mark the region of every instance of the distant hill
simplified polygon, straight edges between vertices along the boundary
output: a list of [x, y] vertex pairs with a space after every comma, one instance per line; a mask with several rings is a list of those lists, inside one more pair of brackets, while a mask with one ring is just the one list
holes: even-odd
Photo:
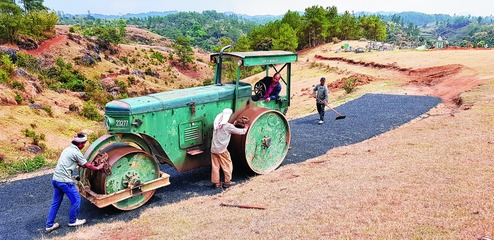
[[118, 19], [142, 18], [160, 16], [164, 16], [172, 14], [178, 13], [178, 11], [167, 11], [163, 12], [150, 12], [133, 14], [129, 13], [121, 15], [115, 15], [93, 14], [66, 14], [62, 12], [58, 12], [57, 14], [61, 17], [61, 21], [63, 21], [69, 19], [87, 18], [96, 19], [103, 19], [107, 20]]
[[[107, 20], [118, 19], [144, 18], [151, 17], [162, 17], [173, 14], [180, 13], [177, 11], [165, 11], [163, 12], [150, 12], [133, 14], [129, 13], [120, 15], [107, 15], [94, 13], [86, 14], [66, 14], [61, 12], [56, 13], [61, 17], [61, 24], [68, 24], [67, 20], [72, 19], [103, 19]], [[244, 19], [250, 21], [260, 24], [263, 24], [280, 19], [284, 16], [282, 15], [254, 15], [254, 16], [243, 14], [237, 14], [233, 12], [225, 12], [224, 14], [228, 16], [236, 16]], [[303, 15], [303, 12], [299, 13]]]
[[[126, 19], [128, 24], [135, 25], [166, 37], [173, 39], [180, 35], [188, 36], [194, 46], [210, 51], [222, 37], [226, 37], [236, 42], [240, 36], [248, 34], [255, 25], [263, 25], [267, 23], [282, 19], [284, 15], [249, 15], [230, 12], [220, 13], [213, 10], [199, 12], [185, 12], [171, 11], [116, 15], [89, 14], [83, 15], [72, 15], [60, 13], [60, 25], [72, 25], [87, 20], [104, 19], [108, 20], [117, 19]], [[399, 26], [387, 30], [388, 37], [386, 41], [400, 45], [405, 42], [409, 45], [420, 45], [426, 42], [431, 45], [437, 40], [439, 36], [448, 41], [450, 45], [494, 46], [494, 40], [489, 33], [494, 25], [494, 17], [464, 16], [441, 14], [429, 14], [411, 11], [403, 12], [363, 12], [350, 13], [356, 16], [378, 15], [382, 20]], [[305, 12], [299, 12], [301, 16]]]
[[[242, 18], [259, 24], [263, 24], [281, 19], [284, 16], [282, 15], [254, 15], [254, 16], [243, 14], [237, 14], [233, 12], [226, 12], [223, 14], [228, 15], [234, 15]], [[303, 14], [303, 12], [300, 12], [300, 14]]]

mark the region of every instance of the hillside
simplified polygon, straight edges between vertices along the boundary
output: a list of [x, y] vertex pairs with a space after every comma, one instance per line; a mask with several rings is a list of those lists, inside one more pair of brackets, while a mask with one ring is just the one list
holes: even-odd
[[[106, 51], [98, 51], [93, 40], [69, 32], [69, 26], [56, 26], [56, 37], [42, 43], [38, 49], [30, 51], [23, 51], [34, 57], [41, 66], [51, 66], [56, 64], [58, 57], [70, 64], [87, 78], [102, 83], [104, 94], [116, 97], [129, 96], [135, 96], [181, 88], [203, 85], [204, 81], [210, 81], [213, 77], [212, 68], [208, 65], [209, 57], [208, 53], [194, 48], [194, 63], [186, 67], [176, 63], [176, 59], [170, 60], [169, 55], [174, 52], [171, 48], [171, 41], [158, 35], [133, 27], [128, 27], [125, 38], [127, 43], [118, 45], [113, 53]], [[84, 106], [85, 92], [72, 92], [64, 89], [54, 90], [46, 87], [46, 81], [37, 74], [26, 69], [18, 68], [11, 80], [24, 87], [20, 89], [0, 83], [0, 122], [4, 128], [0, 137], [0, 178], [6, 177], [9, 171], [2, 163], [9, 163], [26, 161], [39, 153], [39, 148], [33, 145], [33, 137], [26, 137], [23, 131], [27, 129], [34, 132], [41, 140], [41, 144], [46, 146], [44, 153], [50, 166], [55, 163], [58, 152], [70, 142], [70, 138], [75, 132], [83, 131], [95, 134], [91, 136], [95, 138], [103, 133], [103, 127], [101, 121], [91, 121], [79, 115]], [[92, 56], [96, 60], [94, 66], [85, 66], [79, 61], [86, 56]], [[0, 48], [19, 51], [17, 47], [5, 45]], [[102, 108], [104, 104], [100, 104], [98, 111], [103, 114]], [[19, 95], [23, 100], [18, 102]]]

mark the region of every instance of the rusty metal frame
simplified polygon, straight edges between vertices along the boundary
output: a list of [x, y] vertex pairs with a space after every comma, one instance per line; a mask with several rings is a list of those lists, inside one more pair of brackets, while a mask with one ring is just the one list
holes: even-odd
[[102, 208], [126, 199], [139, 194], [157, 189], [166, 186], [170, 185], [169, 176], [168, 174], [160, 171], [160, 177], [144, 184], [133, 188], [128, 188], [114, 193], [109, 195], [101, 194], [96, 193], [88, 187], [84, 186], [82, 182], [79, 182], [78, 185], [79, 191], [81, 195], [99, 208]]

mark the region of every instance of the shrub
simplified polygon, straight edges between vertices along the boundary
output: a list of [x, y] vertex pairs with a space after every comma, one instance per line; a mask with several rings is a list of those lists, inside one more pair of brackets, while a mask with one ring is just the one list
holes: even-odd
[[121, 56], [119, 57], [120, 61], [121, 61], [126, 64], [128, 64], [129, 60], [128, 62], [128, 57], [126, 56]]
[[38, 135], [34, 130], [25, 129], [21, 131], [26, 137], [31, 137], [32, 139], [32, 144], [42, 147], [40, 145], [41, 141], [44, 141], [46, 136], [43, 133]]
[[43, 167], [46, 165], [46, 161], [44, 157], [42, 155], [38, 155], [31, 159], [22, 159], [19, 161], [12, 164], [12, 167], [15, 172], [32, 172], [38, 170], [38, 169]]
[[348, 78], [345, 82], [345, 83], [342, 87], [345, 91], [346, 93], [350, 93], [355, 89], [357, 80], [356, 78]]
[[25, 90], [24, 85], [18, 81], [16, 80], [15, 79], [12, 83], [12, 87], [13, 89], [17, 89], [23, 91]]
[[50, 117], [53, 117], [53, 113], [51, 107], [49, 106], [45, 106], [40, 109], [45, 110], [43, 111], [47, 112]]
[[23, 99], [21, 95], [20, 94], [16, 94], [15, 99], [15, 100], [17, 103], [18, 104], [22, 103]]
[[39, 72], [41, 71], [41, 67], [38, 59], [31, 55], [26, 53], [20, 52], [17, 53], [17, 58], [16, 65], [19, 67], [21, 67], [26, 69], [30, 71]]
[[5, 72], [9, 73], [9, 75], [13, 72], [14, 68], [14, 65], [9, 55], [5, 54], [4, 54], [0, 56], [0, 68], [4, 70], [5, 70]]
[[72, 103], [72, 104], [69, 105], [69, 111], [74, 112], [79, 112], [79, 109], [77, 105], [76, 107], [76, 105]]
[[148, 75], [152, 75], [153, 73], [152, 69], [148, 67], [145, 71], [145, 74]]
[[127, 87], [126, 83], [122, 81], [117, 80], [115, 81], [116, 87], [117, 85], [120, 89], [119, 92], [122, 93], [126, 93], [127, 91]]
[[151, 56], [151, 58], [153, 58], [157, 60], [161, 63], [163, 63], [164, 56], [159, 52], [154, 52]]
[[82, 112], [81, 110], [81, 115], [91, 120], [96, 121], [101, 121], [103, 120], [103, 116], [100, 115], [95, 104], [91, 101], [87, 101], [89, 102], [84, 102]]
[[134, 85], [135, 83], [135, 77], [134, 76], [130, 76], [126, 79], [128, 79], [128, 84], [130, 85]]
[[1, 69], [0, 70], [0, 84], [8, 84], [10, 81], [10, 74], [8, 74], [5, 70]]

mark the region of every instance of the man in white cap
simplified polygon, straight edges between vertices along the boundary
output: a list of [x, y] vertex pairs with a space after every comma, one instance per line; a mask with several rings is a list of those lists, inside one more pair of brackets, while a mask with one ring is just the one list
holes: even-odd
[[87, 162], [80, 150], [84, 148], [88, 137], [83, 133], [77, 133], [74, 137], [71, 145], [63, 150], [59, 158], [53, 175], [52, 182], [54, 192], [53, 199], [47, 219], [46, 224], [46, 232], [50, 232], [56, 229], [60, 226], [55, 220], [59, 208], [63, 199], [65, 193], [71, 202], [68, 227], [69, 226], [73, 227], [82, 225], [87, 221], [84, 219], [76, 219], [79, 212], [81, 199], [72, 177], [73, 172], [76, 170], [77, 166], [83, 167], [95, 171], [103, 169], [104, 163], [97, 166], [93, 165], [93, 162]]
[[[225, 188], [228, 188], [236, 184], [231, 181], [232, 176], [233, 166], [230, 154], [227, 149], [232, 134], [242, 135], [246, 134], [248, 128], [248, 124], [245, 124], [245, 128], [237, 128], [232, 124], [228, 122], [232, 114], [232, 109], [226, 108], [221, 113], [216, 116], [214, 123], [214, 127], [211, 148], [211, 158], [212, 166], [211, 181], [213, 184], [213, 188], [218, 188], [222, 186]], [[224, 182], [225, 183], [221, 184], [220, 177], [220, 167], [223, 171], [224, 175]]]

